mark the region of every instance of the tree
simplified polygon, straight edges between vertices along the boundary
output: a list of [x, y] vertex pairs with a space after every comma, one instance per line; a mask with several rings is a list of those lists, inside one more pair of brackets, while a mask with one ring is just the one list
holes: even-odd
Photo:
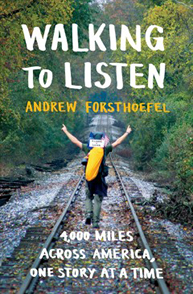
[[[71, 91], [64, 90], [63, 83], [61, 76], [61, 64], [66, 60], [73, 58], [69, 55], [73, 52], [67, 52], [64, 54], [60, 49], [56, 52], [51, 51], [49, 46], [45, 52], [41, 52], [35, 48], [35, 50], [31, 52], [27, 50], [21, 26], [21, 24], [26, 24], [31, 32], [34, 26], [39, 26], [43, 33], [46, 24], [52, 24], [51, 30], [53, 30], [54, 25], [58, 23], [64, 24], [70, 40], [70, 34], [71, 24], [74, 22], [79, 24], [79, 34], [82, 43], [85, 38], [85, 28], [92, 18], [92, 13], [91, 0], [79, 0], [75, 1], [71, 0], [31, 0], [26, 1], [20, 0], [13, 2], [9, 0], [0, 3], [0, 19], [1, 25], [0, 40], [2, 56], [0, 63], [0, 95], [0, 109], [1, 117], [0, 121], [1, 131], [0, 136], [1, 142], [0, 149], [2, 156], [2, 160], [10, 158], [10, 160], [33, 160], [38, 156], [42, 158], [46, 154], [51, 154], [53, 150], [59, 149], [65, 146], [62, 142], [61, 136], [56, 131], [65, 120], [68, 120], [70, 128], [74, 128], [81, 112], [72, 113], [64, 117], [49, 113], [48, 115], [39, 113], [38, 117], [36, 114], [26, 114], [25, 109], [26, 101], [31, 100], [48, 101], [61, 99], [61, 97], [66, 97], [70, 102], [72, 95]], [[56, 79], [51, 89], [44, 89], [40, 88], [37, 82], [37, 74], [35, 74], [35, 86], [33, 90], [28, 89], [26, 76], [20, 68], [27, 67], [36, 65], [56, 71]], [[85, 121], [83, 119], [79, 125], [80, 126]], [[77, 93], [72, 97], [77, 98]]]

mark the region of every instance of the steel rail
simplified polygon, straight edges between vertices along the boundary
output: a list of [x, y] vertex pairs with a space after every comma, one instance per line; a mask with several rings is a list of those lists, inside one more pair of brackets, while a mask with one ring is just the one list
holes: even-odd
[[[40, 252], [34, 262], [31, 268], [36, 268], [36, 269], [41, 266], [41, 265], [44, 261], [39, 258], [42, 250], [44, 248], [49, 249], [52, 244], [58, 237], [57, 235], [60, 228], [64, 223], [64, 221], [65, 217], [74, 197], [74, 196], [78, 194], [83, 182], [84, 176], [84, 175], [80, 177], [79, 181], [74, 190], [68, 201], [68, 202], [63, 212], [60, 216], [55, 225], [52, 231], [45, 242]], [[154, 258], [152, 252], [144, 234], [138, 218], [129, 196], [126, 190], [120, 175], [117, 169], [114, 164], [111, 156], [110, 155], [110, 160], [113, 167], [122, 191], [123, 191], [127, 200], [138, 230], [140, 238], [144, 248], [148, 250], [151, 259]], [[28, 291], [32, 282], [34, 279], [30, 274], [30, 272], [29, 271], [20, 289], [19, 290], [18, 294], [31, 293], [33, 293], [33, 289], [32, 291]], [[157, 279], [157, 282], [160, 290], [162, 294], [170, 294], [170, 293], [164, 279]], [[159, 268], [155, 260], [151, 263], [151, 267], [155, 270]], [[109, 118], [107, 115], [107, 127], [109, 127]], [[102, 115], [99, 120], [102, 121]], [[38, 279], [38, 277], [35, 278], [36, 279]], [[112, 133], [111, 136], [112, 138]]]
[[[113, 167], [122, 191], [123, 191], [127, 200], [133, 216], [136, 226], [138, 230], [139, 235], [141, 239], [142, 246], [146, 249], [147, 249], [152, 260], [153, 257], [154, 258], [153, 254], [151, 250], [147, 240], [144, 234], [138, 218], [132, 203], [131, 202], [130, 198], [127, 192], [123, 182], [119, 173], [113, 162], [113, 160], [111, 154], [109, 154], [110, 160]], [[165, 279], [156, 279], [159, 287], [160, 292], [163, 294], [170, 294], [169, 290], [164, 280]], [[154, 261], [150, 263], [150, 267], [151, 267], [156, 271], [157, 268], [158, 270], [158, 266], [156, 262], [157, 261]], [[107, 116], [107, 126], [109, 129], [109, 116]], [[112, 132], [110, 132], [110, 138], [112, 141]]]
[[[38, 269], [44, 260], [43, 260], [39, 258], [43, 248], [49, 249], [49, 246], [50, 248], [52, 242], [55, 241], [57, 232], [59, 231], [60, 227], [60, 226], [64, 224], [64, 220], [68, 210], [70, 206], [73, 201], [74, 196], [78, 194], [80, 190], [84, 179], [84, 175], [82, 175], [79, 180], [72, 194], [69, 199], [67, 204], [64, 210], [58, 219], [52, 231], [45, 242], [42, 248], [37, 257], [33, 263], [31, 267], [31, 268], [35, 268]], [[29, 271], [18, 292], [18, 294], [30, 293], [34, 293], [32, 291], [28, 292], [27, 290], [30, 286], [34, 277], [31, 276], [30, 271]]]
[[[153, 258], [155, 259], [153, 255], [147, 240], [144, 234], [138, 218], [132, 203], [131, 202], [130, 198], [127, 192], [123, 182], [119, 173], [113, 162], [112, 157], [110, 154], [110, 160], [117, 177], [121, 187], [121, 191], [122, 189], [124, 193], [127, 200], [137, 227], [141, 240], [142, 243], [144, 248], [148, 250], [151, 259]], [[165, 279], [156, 279], [159, 287], [159, 290], [164, 294], [170, 294], [169, 290], [164, 280]], [[156, 271], [159, 268], [156, 262], [157, 261], [154, 261], [150, 263], [151, 267]]]

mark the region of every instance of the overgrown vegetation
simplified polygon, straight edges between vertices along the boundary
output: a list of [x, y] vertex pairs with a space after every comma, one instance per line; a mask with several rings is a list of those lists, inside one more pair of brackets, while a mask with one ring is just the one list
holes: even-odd
[[[130, 47], [126, 53], [119, 52], [115, 52], [114, 56], [117, 62], [125, 62], [129, 64], [135, 61], [144, 65], [145, 69], [149, 63], [157, 65], [161, 62], [166, 62], [166, 73], [164, 89], [160, 89], [155, 86], [152, 90], [147, 88], [143, 89], [134, 89], [129, 86], [129, 78], [121, 94], [123, 101], [139, 103], [155, 102], [166, 103], [170, 113], [136, 113], [122, 114], [126, 123], [130, 123], [134, 130], [132, 138], [130, 141], [135, 167], [140, 170], [149, 171], [154, 173], [154, 178], [161, 177], [170, 182], [171, 185], [178, 195], [187, 197], [188, 201], [193, 201], [193, 108], [192, 91], [193, 93], [192, 56], [193, 8], [188, 0], [182, 2], [174, 1], [132, 1], [116, 0], [107, 5], [113, 16], [117, 21], [121, 18], [116, 13], [116, 5], [126, 5], [131, 7], [127, 10], [121, 10], [123, 20], [134, 29], [136, 24], [140, 22], [143, 32], [150, 24], [155, 24], [164, 28], [164, 38], [165, 50], [162, 52], [151, 51], [148, 47], [143, 45], [145, 43], [144, 36], [142, 40], [142, 49], [140, 54]], [[145, 84], [146, 77], [144, 73], [144, 77], [140, 77], [140, 84]], [[132, 11], [132, 24], [130, 21], [130, 14]], [[129, 76], [128, 71], [125, 76]]]
[[[90, 91], [89, 99], [94, 100], [133, 102], [138, 103], [156, 102], [165, 103], [171, 113], [121, 113], [119, 120], [132, 124], [133, 132], [130, 142], [135, 168], [140, 170], [153, 172], [154, 178], [161, 178], [170, 183], [176, 195], [190, 202], [193, 200], [193, 139], [193, 110], [192, 94], [193, 90], [192, 57], [193, 6], [190, 1], [162, 1], [120, 0], [106, 1], [102, 8], [97, 3], [90, 5], [90, 0], [65, 0], [29, 1], [19, 0], [14, 2], [6, 1], [0, 4], [0, 18], [1, 26], [0, 41], [2, 48], [0, 71], [1, 92], [0, 105], [1, 116], [0, 125], [1, 129], [0, 136], [1, 141], [0, 150], [2, 157], [2, 162], [10, 161], [16, 163], [23, 161], [27, 162], [57, 158], [63, 156], [68, 142], [59, 129], [62, 123], [66, 123], [71, 131], [75, 134], [80, 134], [86, 118], [84, 107], [79, 107], [75, 113], [62, 114], [57, 112], [49, 113], [24, 113], [27, 100], [42, 101], [67, 101], [72, 102], [76, 100], [81, 103], [88, 99], [88, 91], [84, 88], [80, 91], [67, 90], [64, 86], [64, 75], [62, 65], [65, 61], [76, 61], [75, 68], [77, 79], [82, 79], [83, 72], [81, 67], [84, 61], [89, 61], [94, 64], [101, 61], [110, 62], [142, 63], [146, 69], [150, 62], [156, 66], [162, 62], [166, 62], [166, 75], [163, 90], [155, 86], [152, 90], [148, 88], [142, 89], [132, 89], [129, 84], [129, 72], [124, 69], [124, 89], [118, 92], [112, 85], [107, 92], [100, 93], [94, 86]], [[52, 51], [48, 49], [44, 52], [35, 51], [31, 52], [27, 51], [20, 25], [25, 22], [29, 27], [40, 26], [43, 30], [46, 24], [63, 23], [69, 35], [71, 23], [77, 23], [80, 29], [79, 33], [81, 42], [85, 43], [86, 37], [85, 30], [90, 22], [99, 25], [103, 22], [107, 24], [114, 23], [119, 31], [120, 24], [128, 25], [133, 37], [136, 24], [140, 24], [143, 32], [149, 25], [154, 24], [163, 27], [165, 51], [153, 51], [144, 46], [145, 40], [142, 36], [142, 49], [140, 53], [129, 47], [126, 52], [99, 51], [76, 55], [71, 52]], [[27, 88], [27, 78], [21, 68], [38, 64], [53, 71], [55, 78], [53, 86], [45, 90], [39, 87], [36, 79], [33, 91]], [[108, 39], [108, 32], [104, 32], [104, 44]], [[145, 75], [139, 79], [141, 84], [147, 79]]]
[[[28, 101], [49, 101], [65, 101], [72, 102], [75, 100], [80, 101], [84, 95], [84, 90], [80, 93], [75, 91], [73, 92], [64, 88], [64, 82], [63, 63], [74, 58], [72, 51], [64, 52], [60, 49], [52, 52], [48, 43], [47, 50], [44, 52], [39, 51], [37, 47], [32, 51], [27, 51], [24, 37], [22, 31], [21, 24], [26, 24], [31, 31], [34, 26], [39, 26], [43, 33], [46, 24], [52, 24], [52, 32], [55, 24], [60, 23], [64, 24], [69, 37], [72, 23], [77, 23], [79, 27], [80, 45], [85, 38], [84, 29], [88, 23], [92, 23], [92, 8], [90, 5], [91, 0], [65, 0], [29, 1], [19, 0], [17, 1], [5, 1], [0, 3], [0, 19], [1, 25], [0, 40], [1, 46], [0, 81], [1, 85], [0, 90], [0, 111], [1, 115], [0, 126], [0, 143], [1, 162], [7, 164], [10, 162], [14, 165], [22, 161], [31, 163], [48, 160], [64, 156], [68, 140], [62, 134], [60, 129], [63, 123], [67, 124], [69, 130], [77, 134], [84, 125], [84, 116], [83, 111], [80, 106], [76, 112], [63, 113], [49, 112], [26, 113], [25, 108]], [[35, 76], [35, 86], [33, 90], [28, 89], [27, 84], [27, 74], [20, 68], [39, 65], [43, 68], [49, 68], [54, 74], [55, 79], [51, 88], [44, 89], [39, 86], [37, 73]], [[77, 60], [82, 58], [76, 55]]]

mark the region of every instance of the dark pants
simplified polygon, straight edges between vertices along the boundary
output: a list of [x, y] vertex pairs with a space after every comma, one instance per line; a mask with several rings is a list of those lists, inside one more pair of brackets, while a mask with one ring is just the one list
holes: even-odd
[[93, 224], [98, 224], [100, 220], [101, 204], [102, 204], [103, 196], [96, 194], [91, 194], [88, 188], [86, 188], [86, 199], [85, 203], [86, 211], [86, 218], [91, 217], [93, 221]]

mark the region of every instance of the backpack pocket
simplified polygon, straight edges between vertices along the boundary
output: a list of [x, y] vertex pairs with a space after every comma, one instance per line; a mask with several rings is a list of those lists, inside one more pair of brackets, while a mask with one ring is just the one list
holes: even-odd
[[95, 147], [90, 151], [88, 161], [86, 168], [86, 179], [87, 181], [91, 181], [91, 180], [95, 179], [98, 174], [100, 166], [102, 162], [104, 154], [104, 149], [99, 147]]

